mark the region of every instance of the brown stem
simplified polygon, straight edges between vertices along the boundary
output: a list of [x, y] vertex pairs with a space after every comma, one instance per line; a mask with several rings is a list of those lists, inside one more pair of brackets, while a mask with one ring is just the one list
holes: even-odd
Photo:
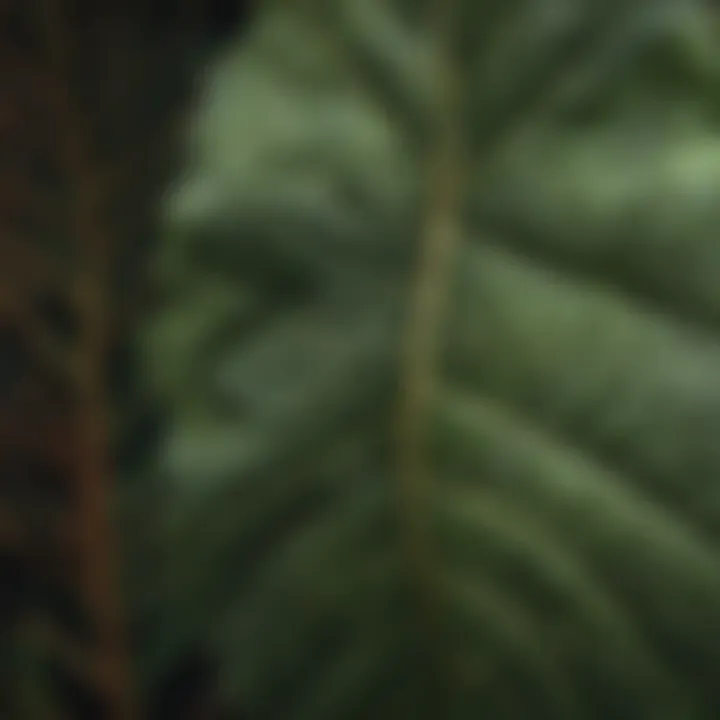
[[112, 239], [103, 219], [107, 189], [102, 181], [108, 175], [95, 166], [87, 124], [72, 95], [68, 32], [58, 0], [46, 0], [48, 71], [53, 74], [47, 88], [52, 92], [55, 120], [60, 130], [60, 160], [69, 187], [68, 212], [71, 233], [78, 245], [78, 267], [73, 287], [80, 334], [77, 343], [75, 380], [79, 398], [76, 429], [78, 447], [76, 477], [78, 492], [77, 522], [80, 558], [80, 585], [85, 608], [93, 621], [97, 642], [96, 655], [87, 659], [97, 667], [98, 690], [108, 709], [108, 720], [136, 720], [138, 715], [123, 627], [118, 578], [118, 555], [115, 536], [110, 519], [114, 481], [111, 465], [111, 410], [105, 374], [111, 323], [112, 303], [109, 295]]

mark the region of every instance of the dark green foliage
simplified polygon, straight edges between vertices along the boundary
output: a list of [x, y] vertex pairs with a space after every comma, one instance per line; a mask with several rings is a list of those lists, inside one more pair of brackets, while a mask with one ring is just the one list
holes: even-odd
[[[466, 197], [443, 336], [443, 356], [428, 453], [433, 486], [423, 511], [431, 532], [427, 588], [408, 582], [402, 519], [410, 503], [396, 482], [394, 437], [398, 340], [409, 306], [408, 286], [427, 203], [421, 183], [438, 130], [437, 51], [409, 3], [348, 2], [271, 3], [252, 38], [213, 65], [190, 139], [194, 159], [168, 195], [162, 244], [153, 268], [163, 300], [139, 336], [149, 394], [166, 415], [156, 461], [143, 471], [157, 480], [159, 508], [152, 564], [135, 584], [138, 613], [153, 618], [153, 646], [139, 658], [149, 684], [192, 647], [208, 648], [219, 660], [222, 695], [247, 718], [568, 718], [710, 719], [720, 703], [714, 672], [720, 665], [720, 452], [720, 348], [717, 337], [719, 255], [716, 237], [720, 163], [713, 116], [717, 65], [707, 7], [699, 3], [581, 2], [533, 3], [467, 3], [454, 71], [463, 75]], [[141, 499], [127, 497], [129, 521]]]

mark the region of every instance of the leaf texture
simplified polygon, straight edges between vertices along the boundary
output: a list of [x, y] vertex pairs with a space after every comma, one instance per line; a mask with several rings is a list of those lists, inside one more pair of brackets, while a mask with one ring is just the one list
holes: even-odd
[[716, 336], [720, 258], [715, 232], [720, 169], [713, 115], [717, 56], [708, 43], [709, 11], [703, 3], [486, 2], [463, 5], [455, 67], [463, 85], [463, 202], [456, 219], [461, 232], [450, 275], [437, 391], [432, 398], [427, 458], [431, 486], [421, 508], [433, 561], [423, 586], [408, 582], [403, 515], [410, 510], [396, 478], [393, 441], [400, 330], [407, 319], [414, 258], [429, 202], [420, 181], [440, 132], [437, 53], [417, 6], [369, 2], [271, 4], [253, 38], [212, 66], [189, 140], [195, 157], [167, 197], [166, 234], [155, 265], [164, 300], [140, 334], [150, 390], [169, 417], [154, 472], [163, 482], [163, 511], [158, 532], [159, 571], [143, 592], [161, 610], [150, 673], [161, 671], [175, 645], [203, 641], [221, 657], [223, 692], [250, 718], [660, 718], [714, 718], [720, 698], [714, 676], [720, 664], [720, 453], [720, 350]]

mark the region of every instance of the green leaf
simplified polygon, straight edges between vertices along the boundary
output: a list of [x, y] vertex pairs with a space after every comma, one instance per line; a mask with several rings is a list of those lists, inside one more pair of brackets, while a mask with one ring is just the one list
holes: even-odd
[[[720, 371], [717, 215], [720, 169], [710, 90], [720, 55], [709, 41], [710, 12], [700, 2], [469, 2], [457, 9], [453, 47], [443, 51], [419, 3], [305, 1], [268, 7], [249, 43], [231, 49], [208, 71], [207, 88], [187, 137], [195, 156], [169, 193], [156, 275], [163, 301], [139, 335], [149, 387], [168, 419], [155, 463], [163, 494], [156, 542], [162, 568], [137, 597], [164, 616], [152, 651], [155, 665], [170, 664], [179, 643], [209, 645], [220, 660], [223, 691], [236, 712], [259, 718], [624, 718], [711, 719], [720, 702], [715, 675], [720, 663], [720, 451]], [[413, 312], [408, 292], [420, 238], [430, 224], [459, 228], [431, 402], [425, 457], [428, 492], [412, 493], [397, 480], [396, 383], [401, 330], [397, 319]], [[436, 147], [459, 148], [434, 186], [444, 204], [423, 189]], [[461, 89], [459, 118], [444, 110], [441, 79], [448, 71]], [[410, 524], [422, 535], [422, 553], [408, 538]], [[461, 198], [449, 198], [456, 179], [462, 179]], [[443, 224], [427, 214], [443, 204]]]

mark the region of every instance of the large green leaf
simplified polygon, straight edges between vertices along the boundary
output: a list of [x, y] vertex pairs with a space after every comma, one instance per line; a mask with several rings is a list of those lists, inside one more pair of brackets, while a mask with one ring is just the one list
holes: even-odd
[[[720, 253], [716, 232], [720, 193], [720, 157], [713, 120], [718, 62], [708, 8], [700, 2], [468, 2], [462, 8], [451, 70], [462, 89], [462, 111], [448, 123], [440, 80], [446, 59], [413, 2], [272, 3], [250, 42], [230, 50], [212, 69], [191, 135], [192, 161], [169, 195], [157, 275], [165, 299], [140, 336], [150, 389], [169, 419], [154, 471], [164, 492], [157, 534], [159, 567], [136, 601], [161, 616], [146, 672], [161, 672], [183, 643], [208, 643], [222, 659], [223, 688], [235, 707], [252, 718], [659, 718], [697, 720], [715, 717], [720, 701], [715, 674], [720, 665], [720, 347], [718, 340]], [[401, 330], [413, 311], [409, 289], [416, 251], [434, 201], [422, 184], [442, 133], [456, 133], [464, 144], [452, 170], [467, 180], [453, 218], [458, 227], [435, 392], [428, 409], [428, 491], [410, 499], [397, 478], [394, 439]], [[419, 560], [408, 554], [409, 514], [419, 515], [425, 555]]]

